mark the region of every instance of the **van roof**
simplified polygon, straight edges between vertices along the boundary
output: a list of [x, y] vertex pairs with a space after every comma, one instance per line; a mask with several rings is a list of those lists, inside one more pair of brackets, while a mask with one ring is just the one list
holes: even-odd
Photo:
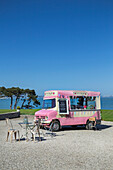
[[100, 92], [88, 91], [74, 90], [48, 90], [50, 91], [45, 91], [44, 95], [44, 99], [46, 96], [46, 98], [51, 97], [49, 96], [56, 98], [54, 97], [59, 97], [59, 95], [70, 96], [100, 96]]

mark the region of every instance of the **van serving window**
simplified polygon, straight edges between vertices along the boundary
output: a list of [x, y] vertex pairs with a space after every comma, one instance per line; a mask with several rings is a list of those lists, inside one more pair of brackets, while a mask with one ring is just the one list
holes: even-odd
[[77, 109], [96, 109], [96, 97], [90, 96], [92, 97], [88, 96], [88, 97], [83, 96], [79, 96], [75, 97], [76, 96], [70, 96], [70, 102], [71, 108], [72, 110]]
[[71, 96], [70, 99], [71, 109], [84, 109], [84, 105], [83, 107], [84, 103], [84, 97], [82, 96], [74, 97], [76, 96]]
[[96, 109], [96, 97], [87, 97], [87, 109]]

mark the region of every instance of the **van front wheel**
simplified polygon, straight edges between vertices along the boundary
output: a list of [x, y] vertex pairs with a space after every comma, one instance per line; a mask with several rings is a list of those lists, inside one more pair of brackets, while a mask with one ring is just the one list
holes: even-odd
[[60, 129], [60, 123], [57, 121], [53, 121], [50, 126], [52, 132], [53, 131], [59, 131]]

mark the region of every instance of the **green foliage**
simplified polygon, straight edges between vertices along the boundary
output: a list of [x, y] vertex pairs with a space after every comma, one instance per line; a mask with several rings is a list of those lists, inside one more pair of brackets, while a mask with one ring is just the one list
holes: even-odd
[[0, 87], [0, 93], [4, 96], [8, 97], [12, 97], [13, 94], [12, 89], [13, 88], [10, 88]]
[[[26, 89], [22, 89], [18, 87], [14, 87], [10, 88], [0, 87], [0, 97], [6, 97], [4, 96], [12, 98], [11, 99], [10, 109], [12, 109], [13, 99], [14, 95], [16, 98], [14, 106], [14, 109], [16, 109], [18, 101], [19, 101], [21, 97], [23, 101], [21, 108], [25, 107], [26, 108], [31, 108], [34, 106], [30, 105], [31, 101], [33, 101], [33, 105], [36, 106], [40, 105], [40, 103], [37, 99], [38, 96], [36, 95], [35, 90]], [[26, 105], [23, 104], [27, 101], [29, 103]]]
[[0, 114], [12, 112], [15, 112], [16, 110], [2, 109], [0, 109]]
[[3, 96], [10, 97], [11, 99], [10, 109], [12, 109], [13, 99], [13, 89], [11, 88], [0, 87], [0, 94]]
[[20, 109], [20, 106], [17, 106], [17, 109]]
[[[113, 110], [101, 110], [101, 114], [102, 120], [107, 121], [113, 121]], [[21, 115], [35, 115], [35, 112], [41, 110], [39, 109], [21, 109], [20, 112]], [[0, 114], [11, 112], [16, 111], [16, 110], [2, 109], [0, 109]]]
[[107, 121], [113, 121], [113, 110], [101, 110], [101, 114], [102, 120]]
[[[34, 90], [26, 89], [25, 88], [25, 92], [27, 95], [27, 98], [25, 99], [24, 97], [23, 102], [24, 104], [26, 100], [27, 101], [28, 101], [28, 104], [24, 106], [22, 103], [22, 107], [21, 108], [25, 107], [28, 108], [28, 109], [33, 107], [34, 106], [30, 105], [31, 101], [33, 101], [33, 105], [36, 106], [40, 105], [40, 102], [37, 100], [38, 96], [38, 94], [37, 96]], [[25, 96], [26, 96], [26, 95], [25, 95]]]
[[39, 109], [21, 109], [20, 112], [21, 115], [35, 115], [35, 112], [41, 110]]
[[12, 87], [11, 90], [12, 88], [12, 92], [13, 94], [16, 98], [14, 106], [14, 109], [16, 109], [17, 104], [21, 96], [24, 92], [24, 89], [20, 89], [19, 87]]
[[[35, 115], [35, 112], [41, 110], [39, 109], [21, 109], [20, 112], [21, 115]], [[0, 114], [12, 112], [17, 111], [13, 109], [14, 110], [4, 109], [0, 109]]]

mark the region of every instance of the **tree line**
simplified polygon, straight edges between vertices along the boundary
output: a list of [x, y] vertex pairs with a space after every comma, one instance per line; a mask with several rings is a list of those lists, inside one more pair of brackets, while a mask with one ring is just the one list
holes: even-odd
[[[36, 96], [35, 90], [26, 89], [22, 89], [18, 87], [4, 88], [6, 87], [0, 87], [0, 98], [5, 97], [9, 97], [11, 99], [10, 108], [11, 109], [12, 109], [13, 103], [14, 98], [15, 98], [14, 109], [18, 108], [17, 107], [17, 103], [18, 105], [19, 100], [22, 100], [22, 104], [20, 108], [22, 109], [25, 108], [29, 108], [27, 109], [32, 108], [33, 108], [33, 105], [36, 106], [40, 105], [40, 102], [37, 100], [38, 96], [37, 94]], [[33, 103], [31, 106], [31, 102], [33, 102]], [[27, 102], [27, 104], [24, 103]]]

